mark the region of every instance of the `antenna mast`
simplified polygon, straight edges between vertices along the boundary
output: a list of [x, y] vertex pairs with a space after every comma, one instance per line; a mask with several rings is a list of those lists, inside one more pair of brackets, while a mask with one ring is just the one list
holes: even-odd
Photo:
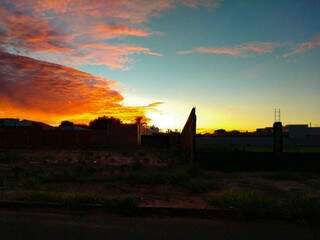
[[280, 108], [278, 109], [276, 108], [274, 112], [274, 119], [275, 117], [274, 121], [277, 122], [281, 122], [281, 112]]

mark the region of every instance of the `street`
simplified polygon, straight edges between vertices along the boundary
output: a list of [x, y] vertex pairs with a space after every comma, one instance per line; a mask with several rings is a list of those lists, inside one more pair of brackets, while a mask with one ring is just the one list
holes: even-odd
[[81, 213], [77, 212], [55, 211], [13, 210], [0, 210], [0, 221], [1, 239], [5, 240], [18, 239], [37, 239], [41, 240], [48, 239], [56, 240], [69, 239], [150, 239], [154, 240], [159, 239], [218, 239], [240, 239], [247, 240], [252, 239], [267, 240], [284, 239], [319, 239], [319, 231], [316, 226], [311, 227], [303, 224], [298, 224], [279, 222], [264, 222], [260, 221], [256, 222], [240, 222], [222, 219], [199, 219], [143, 217], [127, 217], [103, 213], [91, 212]]

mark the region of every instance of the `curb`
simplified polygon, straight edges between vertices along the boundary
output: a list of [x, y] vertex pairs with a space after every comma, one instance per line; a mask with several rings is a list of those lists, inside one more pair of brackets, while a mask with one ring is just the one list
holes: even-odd
[[184, 208], [156, 207], [146, 207], [140, 206], [131, 208], [127, 208], [123, 209], [107, 207], [103, 205], [99, 204], [84, 204], [70, 205], [53, 203], [35, 202], [11, 201], [0, 201], [0, 210], [20, 210], [47, 211], [51, 211], [86, 212], [98, 212], [117, 214], [128, 216], [140, 216], [173, 217], [187, 217], [208, 219], [209, 218], [233, 218], [237, 219], [240, 217], [238, 213], [232, 209], [228, 210], [215, 208], [206, 209]]

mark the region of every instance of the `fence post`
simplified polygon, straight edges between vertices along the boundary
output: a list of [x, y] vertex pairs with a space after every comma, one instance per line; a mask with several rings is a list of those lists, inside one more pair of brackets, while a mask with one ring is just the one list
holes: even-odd
[[275, 122], [273, 125], [273, 152], [276, 154], [281, 154], [283, 151], [283, 132], [282, 123], [280, 122]]

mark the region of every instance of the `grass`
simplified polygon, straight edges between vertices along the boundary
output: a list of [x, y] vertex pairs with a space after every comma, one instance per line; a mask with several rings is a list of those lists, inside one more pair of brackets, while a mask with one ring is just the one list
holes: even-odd
[[320, 218], [320, 201], [319, 196], [308, 192], [296, 193], [289, 193], [285, 195], [276, 196], [268, 195], [255, 191], [240, 191], [230, 190], [218, 195], [208, 197], [207, 200], [208, 204], [212, 206], [228, 209], [232, 208], [236, 210], [246, 217], [263, 217], [261, 218], [270, 217], [294, 219], [314, 220]]
[[[141, 149], [134, 154], [135, 161], [131, 165], [113, 166], [100, 165], [95, 163], [95, 155], [100, 154], [102, 152], [87, 151], [83, 150], [78, 153], [77, 161], [68, 155], [60, 161], [55, 161], [53, 154], [54, 150], [43, 151], [37, 155], [32, 157], [33, 164], [29, 164], [31, 160], [27, 157], [35, 153], [24, 150], [18, 151], [15, 160], [10, 160], [5, 171], [8, 176], [0, 176], [0, 190], [11, 191], [48, 192], [49, 195], [53, 191], [63, 191], [63, 184], [76, 184], [81, 188], [80, 184], [91, 184], [104, 185], [107, 192], [117, 193], [121, 192], [132, 192], [130, 188], [132, 186], [146, 185], [146, 188], [151, 188], [155, 186], [165, 189], [183, 191], [194, 194], [201, 194], [217, 188], [216, 178], [209, 174], [203, 171], [197, 165], [182, 165], [171, 159], [178, 158], [180, 152], [174, 151], [167, 153], [155, 151], [153, 154], [163, 158], [168, 157], [172, 160], [163, 160], [169, 164], [162, 166], [150, 166], [143, 164], [144, 159], [150, 154], [143, 149]], [[61, 158], [60, 151], [56, 151], [56, 155]], [[23, 157], [24, 161], [19, 161], [18, 155]], [[131, 151], [127, 152], [120, 153], [130, 155]], [[108, 151], [107, 158], [112, 157]], [[44, 160], [39, 157], [44, 155]]]
[[110, 183], [114, 182], [123, 183], [130, 183], [130, 185], [159, 185], [178, 188], [183, 189], [189, 191], [193, 193], [203, 193], [217, 188], [216, 178], [211, 175], [207, 174], [196, 167], [191, 165], [192, 166], [181, 166], [170, 168], [167, 167], [163, 168], [146, 168], [137, 170], [133, 165], [134, 170], [128, 169], [126, 173], [123, 173], [119, 175], [115, 175], [106, 180], [107, 181], [106, 186], [110, 186]]
[[280, 172], [275, 172], [269, 175], [263, 177], [273, 180], [280, 181], [302, 181], [314, 178], [317, 176], [313, 173], [299, 172], [292, 172], [282, 171], [278, 171]]

